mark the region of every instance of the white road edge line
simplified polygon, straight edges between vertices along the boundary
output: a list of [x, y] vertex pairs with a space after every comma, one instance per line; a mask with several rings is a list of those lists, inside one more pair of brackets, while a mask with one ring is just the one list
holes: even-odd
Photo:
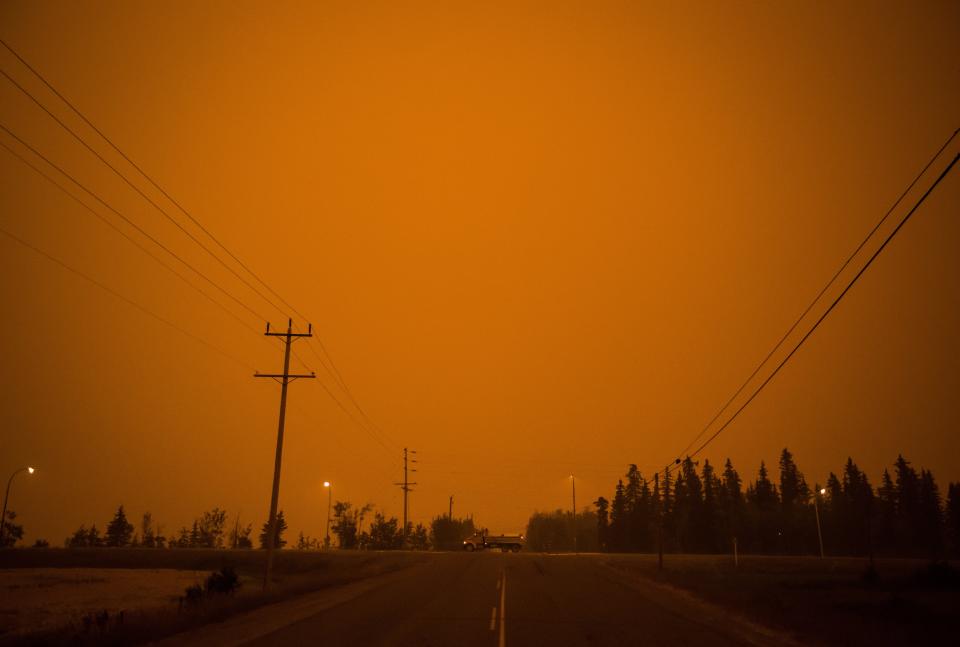
[[493, 606], [492, 608], [489, 628], [492, 632], [496, 627], [497, 606]]
[[499, 647], [505, 647], [505, 600], [506, 578], [505, 569], [502, 573], [502, 585], [500, 589], [501, 593], [500, 604], [500, 615]]

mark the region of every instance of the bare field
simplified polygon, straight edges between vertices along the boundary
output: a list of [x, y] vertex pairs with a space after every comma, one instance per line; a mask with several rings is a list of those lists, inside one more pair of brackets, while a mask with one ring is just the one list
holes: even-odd
[[110, 616], [115, 616], [122, 612], [165, 607], [175, 603], [186, 587], [203, 581], [208, 572], [160, 569], [24, 568], [0, 570], [0, 636], [21, 635], [54, 628], [68, 624], [82, 624], [84, 617], [107, 610]]
[[737, 569], [729, 556], [664, 555], [664, 571], [658, 571], [656, 555], [608, 555], [603, 557], [607, 564], [619, 571], [642, 576], [668, 586], [678, 588], [752, 621], [786, 632], [803, 644], [864, 645], [949, 644], [960, 634], [960, 584], [957, 580], [957, 571], [942, 567], [931, 569], [930, 561], [909, 559], [875, 559], [876, 578], [867, 575], [868, 560], [861, 558], [836, 558], [741, 556]]
[[[385, 574], [420, 562], [427, 557], [418, 553], [280, 551], [276, 554], [270, 593], [261, 593], [264, 553], [259, 551], [164, 549], [19, 549], [0, 551], [0, 644], [16, 643], [27, 639], [48, 644], [130, 644], [155, 639], [302, 593]], [[234, 568], [243, 584], [235, 596], [221, 596], [187, 608], [179, 601], [188, 585], [201, 584], [211, 572], [226, 567]], [[101, 627], [96, 621], [96, 615], [106, 611], [109, 618]]]

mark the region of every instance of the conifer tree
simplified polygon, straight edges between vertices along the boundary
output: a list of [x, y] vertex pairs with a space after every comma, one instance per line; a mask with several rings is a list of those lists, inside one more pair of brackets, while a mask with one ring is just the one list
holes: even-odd
[[942, 504], [939, 490], [932, 473], [928, 470], [922, 469], [920, 476], [919, 498], [920, 528], [921, 535], [924, 539], [923, 544], [929, 557], [935, 560], [943, 558], [943, 523]]
[[874, 533], [877, 549], [886, 552], [895, 552], [897, 547], [897, 521], [896, 498], [896, 487], [888, 469], [885, 468], [882, 474], [880, 486], [877, 490], [877, 521]]
[[611, 508], [609, 534], [609, 541], [612, 551], [619, 552], [625, 550], [626, 528], [626, 498], [625, 498], [623, 481], [619, 480], [617, 484]]
[[[761, 461], [756, 478], [743, 492], [741, 478], [728, 458], [719, 478], [711, 462], [705, 458], [700, 471], [690, 457], [680, 462], [675, 469], [654, 475], [652, 486], [631, 463], [625, 478], [618, 481], [612, 502], [601, 496], [594, 503], [598, 511], [595, 523], [602, 550], [657, 551], [662, 530], [664, 551], [727, 552], [736, 537], [740, 552], [815, 554], [819, 551], [811, 492], [792, 454], [785, 448], [779, 456], [779, 487], [771, 481], [765, 462]], [[892, 468], [883, 470], [878, 490], [873, 488], [866, 473], [849, 457], [838, 475], [831, 472], [826, 480], [825, 495], [815, 494], [826, 553], [836, 555], [872, 555], [876, 553], [933, 557], [960, 556], [960, 484], [949, 484], [945, 502], [931, 471], [922, 469], [918, 472], [900, 455]]]
[[675, 544], [674, 523], [675, 481], [672, 475], [672, 470], [665, 470], [661, 482], [661, 512], [659, 523], [661, 528], [660, 532], [663, 544], [663, 550], [666, 552], [672, 550]]
[[630, 464], [626, 476], [626, 484], [624, 489], [625, 521], [623, 544], [623, 549], [632, 551], [637, 550], [640, 542], [640, 532], [641, 518], [640, 501], [642, 485], [642, 478], [636, 464]]
[[728, 457], [725, 463], [720, 490], [721, 496], [722, 523], [724, 536], [721, 545], [728, 547], [735, 537], [743, 546], [745, 528], [744, 509], [744, 501], [741, 487], [742, 483], [740, 476], [733, 466], [731, 461]]
[[845, 541], [847, 553], [866, 555], [872, 552], [871, 539], [871, 519], [873, 512], [873, 492], [865, 473], [860, 470], [849, 456], [844, 469], [842, 483], [845, 515], [844, 513], [842, 537]]
[[897, 538], [898, 553], [907, 553], [912, 551], [922, 538], [917, 534], [920, 523], [919, 488], [919, 479], [916, 472], [904, 458], [899, 454], [894, 464], [896, 491]]
[[718, 533], [720, 522], [720, 513], [718, 495], [720, 488], [712, 466], [708, 460], [704, 460], [702, 471], [703, 497], [701, 532], [703, 532], [701, 544], [703, 551], [709, 553], [717, 552], [720, 545]]
[[960, 558], [960, 483], [950, 483], [948, 486], [948, 492], [945, 512], [946, 516], [947, 540], [949, 553], [952, 558]]
[[[282, 510], [277, 513], [274, 544], [274, 549], [281, 549], [288, 543], [281, 537], [288, 527]], [[259, 539], [261, 549], [266, 549], [269, 530], [269, 520], [263, 526]]]
[[130, 545], [134, 530], [134, 526], [128, 521], [124, 511], [124, 507], [120, 505], [114, 517], [107, 526], [104, 541], [105, 545], [109, 547], [124, 547]]
[[804, 531], [810, 527], [808, 511], [808, 503], [810, 496], [810, 492], [803, 475], [796, 466], [792, 453], [785, 447], [781, 453], [779, 462], [780, 474], [780, 498], [781, 510], [779, 524], [783, 537], [783, 543], [785, 551], [791, 553], [799, 552], [803, 548], [805, 535], [810, 534]]
[[776, 489], [769, 478], [765, 463], [761, 461], [757, 479], [748, 492], [747, 502], [749, 506], [749, 512], [753, 519], [756, 530], [755, 539], [758, 549], [762, 552], [773, 552], [779, 549], [778, 518], [777, 512], [778, 502]]
[[609, 516], [609, 505], [608, 500], [601, 496], [594, 503], [597, 513], [597, 520], [598, 526], [597, 531], [599, 547], [602, 552], [608, 550]]
[[701, 552], [705, 530], [703, 521], [703, 489], [701, 480], [696, 470], [696, 466], [691, 458], [687, 457], [681, 464], [681, 469], [676, 481], [675, 490], [674, 514], [678, 540], [681, 550], [687, 552]]

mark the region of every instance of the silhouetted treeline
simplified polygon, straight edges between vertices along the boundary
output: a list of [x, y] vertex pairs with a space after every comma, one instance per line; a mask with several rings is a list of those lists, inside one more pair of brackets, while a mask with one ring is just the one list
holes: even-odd
[[338, 501], [333, 505], [334, 515], [331, 531], [336, 538], [339, 549], [394, 550], [405, 549], [420, 550], [452, 550], [462, 548], [462, 540], [474, 533], [473, 519], [452, 519], [446, 516], [436, 517], [432, 520], [429, 530], [422, 524], [408, 524], [406, 542], [405, 546], [401, 522], [395, 517], [387, 517], [377, 511], [368, 527], [364, 529], [364, 520], [373, 507], [369, 504], [355, 508], [351, 503]]
[[614, 552], [656, 552], [661, 532], [665, 552], [716, 553], [731, 551], [735, 539], [741, 552], [772, 554], [818, 554], [817, 517], [819, 511], [825, 553], [833, 555], [889, 555], [940, 558], [960, 555], [960, 484], [950, 483], [945, 502], [930, 470], [917, 471], [901, 455], [882, 475], [877, 488], [850, 458], [839, 475], [830, 473], [824, 486], [815, 483], [811, 489], [788, 449], [782, 450], [776, 475], [772, 476], [762, 461], [755, 480], [745, 484], [728, 458], [719, 473], [707, 459], [700, 463], [687, 459], [666, 476], [647, 480], [632, 464], [617, 485], [612, 500], [601, 497], [596, 501], [598, 538], [602, 550]]
[[[172, 537], [165, 536], [161, 525], [155, 522], [151, 512], [144, 512], [139, 527], [135, 527], [127, 518], [122, 504], [107, 524], [102, 535], [95, 523], [88, 528], [83, 524], [70, 536], [65, 539], [64, 545], [69, 548], [102, 547], [159, 548], [174, 548], [249, 549], [254, 547], [251, 538], [253, 524], [241, 525], [238, 516], [231, 529], [227, 530], [227, 512], [217, 507], [203, 513], [193, 521], [191, 526], [182, 526]], [[282, 548], [286, 543], [282, 536], [287, 526], [281, 510], [278, 515], [276, 548]], [[260, 537], [261, 548], [265, 545], [266, 529], [266, 523]]]
[[[337, 501], [333, 507], [334, 514], [331, 531], [336, 538], [340, 549], [351, 550], [398, 550], [402, 549], [425, 550], [438, 545], [438, 535], [444, 543], [454, 534], [462, 532], [462, 528], [469, 527], [471, 534], [473, 530], [472, 520], [468, 520], [468, 526], [461, 520], [451, 520], [451, 527], [461, 528], [455, 532], [444, 527], [437, 535], [438, 520], [447, 518], [434, 518], [430, 531], [422, 524], [408, 523], [405, 541], [401, 522], [395, 517], [387, 517], [380, 512], [376, 512], [369, 526], [365, 530], [362, 523], [373, 506], [369, 504], [356, 508], [349, 502]], [[458, 543], [462, 541], [463, 536], [459, 536]]]
[[462, 550], [464, 540], [474, 534], [476, 529], [472, 518], [460, 519], [445, 515], [436, 517], [431, 521], [430, 536], [431, 547], [435, 550]]
[[[577, 513], [575, 521], [571, 511], [557, 510], [553, 512], [535, 512], [528, 521], [525, 537], [527, 550], [539, 552], [567, 552], [572, 551], [595, 552], [599, 550], [598, 519], [595, 512], [586, 509]], [[576, 532], [576, 542], [574, 542], [574, 527]]]

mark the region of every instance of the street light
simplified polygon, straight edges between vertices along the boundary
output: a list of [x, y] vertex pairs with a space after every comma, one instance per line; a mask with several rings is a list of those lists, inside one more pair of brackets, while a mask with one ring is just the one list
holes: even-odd
[[28, 466], [17, 469], [13, 472], [8, 480], [5, 493], [2, 515], [0, 515], [0, 547], [3, 547], [3, 537], [6, 524], [6, 515], [9, 495], [12, 482], [16, 475], [24, 471], [32, 475], [36, 470], [32, 467]]
[[[820, 497], [815, 494], [814, 500], [815, 506], [815, 512], [817, 527], [819, 544], [820, 554], [820, 558], [824, 559], [824, 550], [821, 527], [818, 502]], [[819, 490], [819, 496], [825, 495], [826, 491], [825, 487]]]
[[324, 481], [323, 486], [328, 489], [328, 509], [326, 525], [326, 530], [325, 547], [329, 550], [330, 544], [330, 524], [332, 501], [332, 484], [328, 481]]

